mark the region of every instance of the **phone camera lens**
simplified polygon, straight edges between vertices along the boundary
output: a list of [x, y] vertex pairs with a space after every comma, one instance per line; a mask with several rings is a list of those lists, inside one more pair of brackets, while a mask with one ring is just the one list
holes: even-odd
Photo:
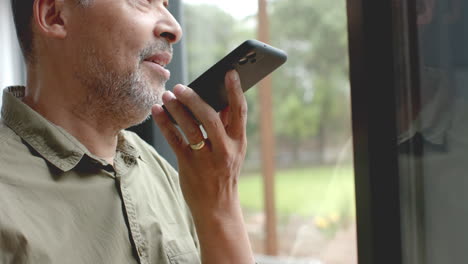
[[245, 58], [240, 59], [239, 61], [239, 65], [243, 65], [247, 63], [248, 61], [248, 59], [244, 57]]
[[249, 59], [251, 59], [255, 58], [257, 54], [255, 53], [257, 52], [253, 51], [249, 53], [249, 55], [248, 53], [246, 57]]

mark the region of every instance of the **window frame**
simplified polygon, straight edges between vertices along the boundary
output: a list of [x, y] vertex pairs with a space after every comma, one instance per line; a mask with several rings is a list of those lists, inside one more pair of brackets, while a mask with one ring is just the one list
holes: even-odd
[[347, 0], [351, 90], [355, 177], [358, 254], [359, 264], [369, 264], [402, 263], [400, 204], [400, 187], [398, 166], [396, 85], [398, 76], [395, 71], [396, 60], [395, 53], [399, 47], [395, 38], [393, 4], [391, 0], [376, 1], [372, 0]]

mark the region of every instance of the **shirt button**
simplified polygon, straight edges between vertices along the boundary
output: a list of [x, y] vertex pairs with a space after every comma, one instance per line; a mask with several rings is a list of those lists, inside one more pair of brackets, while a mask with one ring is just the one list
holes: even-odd
[[138, 252], [140, 256], [143, 256], [144, 250], [142, 247], [138, 247]]

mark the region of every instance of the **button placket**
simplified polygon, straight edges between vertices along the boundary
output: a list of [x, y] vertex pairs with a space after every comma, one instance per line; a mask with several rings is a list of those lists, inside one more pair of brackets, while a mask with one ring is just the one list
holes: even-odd
[[148, 258], [146, 248], [146, 244], [141, 233], [140, 227], [137, 221], [137, 216], [135, 206], [130, 195], [121, 178], [122, 177], [116, 177], [116, 179], [119, 183], [120, 191], [125, 209], [125, 213], [126, 213], [130, 229], [130, 233], [137, 251], [141, 264], [148, 264]]

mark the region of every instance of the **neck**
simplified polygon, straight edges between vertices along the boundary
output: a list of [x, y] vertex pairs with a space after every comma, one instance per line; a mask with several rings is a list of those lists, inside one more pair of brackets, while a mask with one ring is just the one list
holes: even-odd
[[26, 94], [22, 101], [48, 120], [64, 129], [84, 145], [92, 154], [101, 158], [112, 164], [116, 152], [118, 133], [126, 126], [118, 126], [112, 123], [113, 118], [106, 117], [102, 112], [92, 108], [86, 101], [86, 96], [77, 92], [69, 92], [72, 91], [85, 91], [84, 87], [77, 87], [76, 83], [68, 82], [60, 74], [56, 74], [53, 78], [44, 78], [45, 74], [39, 74], [33, 71], [28, 71], [28, 76]]

